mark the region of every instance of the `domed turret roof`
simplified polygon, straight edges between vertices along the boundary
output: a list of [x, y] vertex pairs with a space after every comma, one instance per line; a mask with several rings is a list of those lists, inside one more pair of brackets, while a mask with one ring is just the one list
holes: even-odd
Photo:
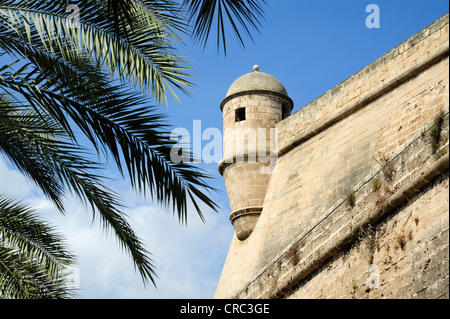
[[288, 96], [287, 92], [281, 82], [271, 75], [262, 72], [258, 72], [259, 68], [258, 65], [254, 67], [255, 72], [248, 73], [236, 79], [230, 87], [226, 95], [228, 97], [237, 93], [259, 90], [265, 91], [269, 91], [287, 96]]

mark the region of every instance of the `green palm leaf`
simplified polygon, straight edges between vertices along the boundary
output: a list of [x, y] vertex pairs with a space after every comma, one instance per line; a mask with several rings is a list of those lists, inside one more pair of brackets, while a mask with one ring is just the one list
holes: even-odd
[[[155, 108], [149, 107], [143, 97], [126, 92], [119, 86], [109, 84], [108, 78], [86, 59], [74, 56], [69, 66], [65, 61], [44, 53], [30, 51], [30, 62], [14, 73], [5, 67], [0, 75], [0, 87], [6, 92], [19, 93], [30, 105], [4, 107], [3, 113], [3, 128], [0, 135], [0, 148], [20, 170], [33, 179], [46, 193], [63, 211], [61, 196], [67, 186], [99, 215], [104, 225], [113, 229], [121, 244], [132, 256], [134, 262], [145, 282], [149, 280], [154, 283], [154, 268], [147, 252], [126, 221], [118, 198], [109, 190], [101, 186], [101, 176], [94, 172], [100, 168], [97, 164], [81, 157], [87, 152], [69, 142], [74, 134], [66, 116], [81, 129], [99, 152], [112, 157], [120, 170], [124, 173], [124, 164], [134, 187], [141, 191], [150, 191], [151, 196], [167, 206], [171, 205], [181, 221], [186, 222], [188, 201], [192, 201], [202, 220], [203, 216], [197, 201], [201, 201], [216, 210], [216, 205], [204, 194], [202, 189], [211, 189], [203, 180], [207, 178], [201, 171], [185, 163], [175, 164], [170, 162], [170, 153], [173, 143], [168, 132], [161, 131], [162, 116], [155, 112]], [[23, 111], [20, 116], [16, 114], [22, 107]], [[41, 176], [49, 176], [49, 182]], [[26, 122], [24, 116], [26, 111], [28, 115]], [[38, 164], [29, 161], [31, 157]], [[26, 162], [22, 164], [22, 156]]]
[[217, 20], [217, 48], [220, 48], [220, 39], [222, 39], [222, 44], [226, 55], [226, 20], [230, 25], [240, 45], [245, 48], [245, 42], [242, 36], [242, 32], [249, 36], [253, 41], [251, 29], [258, 32], [261, 25], [260, 20], [264, 17], [263, 8], [267, 1], [262, 0], [194, 0], [183, 0], [183, 6], [188, 10], [190, 22], [193, 23], [193, 36], [194, 40], [202, 42], [205, 47], [211, 33], [211, 28], [215, 20]]
[[14, 201], [0, 194], [0, 298], [64, 298], [74, 295], [72, 289], [68, 287], [65, 277], [68, 266], [74, 264], [75, 258], [65, 247], [63, 238], [50, 226], [39, 220], [35, 213], [25, 206]]
[[[36, 1], [0, 1], [0, 23], [4, 29], [2, 32], [11, 31], [15, 32], [15, 37], [30, 46], [53, 53], [57, 48], [65, 58], [77, 53], [85, 55], [107, 70], [113, 75], [118, 75], [123, 81], [138, 87], [144, 92], [152, 94], [158, 102], [166, 103], [166, 89], [173, 93], [175, 98], [178, 99], [173, 87], [187, 93], [192, 84], [186, 80], [188, 68], [185, 60], [176, 55], [173, 43], [172, 28], [181, 29], [182, 25], [173, 23], [158, 11], [154, 12], [136, 4], [126, 11], [129, 18], [123, 22], [120, 28], [114, 20], [106, 14], [110, 8], [104, 6], [104, 1], [83, 1], [80, 5], [81, 14], [79, 22], [75, 28], [63, 10], [66, 6], [65, 2], [57, 1], [48, 1], [44, 4]], [[128, 23], [132, 16], [133, 25]], [[15, 53], [23, 54], [23, 50]]]
[[[60, 109], [64, 110], [81, 129], [91, 141], [97, 150], [101, 149], [104, 153], [112, 156], [120, 171], [123, 172], [124, 162], [133, 186], [142, 191], [149, 190], [152, 196], [156, 195], [157, 200], [166, 204], [173, 204], [174, 211], [178, 211], [180, 218], [185, 220], [187, 212], [186, 208], [187, 204], [185, 197], [178, 195], [184, 193], [195, 195], [202, 194], [197, 187], [210, 189], [202, 179], [208, 177], [195, 167], [184, 163], [174, 165], [170, 159], [170, 152], [174, 143], [170, 138], [170, 134], [162, 129], [163, 116], [155, 112], [155, 108], [147, 106], [144, 98], [124, 92], [118, 87], [112, 86], [106, 77], [97, 72], [93, 73], [91, 64], [79, 65], [78, 74], [66, 69], [69, 73], [64, 73], [62, 69], [55, 68], [55, 63], [44, 59], [40, 64], [54, 66], [45, 71], [41, 70], [39, 78], [18, 83], [13, 77], [2, 77], [0, 73], [0, 87], [4, 86], [22, 94], [30, 101], [34, 101], [36, 95], [46, 101], [46, 111], [61, 124], [65, 126], [65, 114], [60, 114]], [[214, 210], [215, 204], [210, 200], [201, 200]], [[53, 84], [53, 88], [49, 89], [49, 82]], [[43, 83], [45, 78], [53, 79]], [[39, 87], [39, 93], [33, 88]], [[56, 80], [58, 75], [65, 75]], [[86, 77], [92, 80], [86, 82]], [[201, 217], [201, 211], [197, 210]], [[84, 83], [89, 83], [87, 87]]]

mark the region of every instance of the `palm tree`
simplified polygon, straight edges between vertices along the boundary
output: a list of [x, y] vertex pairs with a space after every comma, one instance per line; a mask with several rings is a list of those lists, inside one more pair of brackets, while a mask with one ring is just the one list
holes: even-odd
[[[189, 68], [186, 63], [176, 52], [175, 44], [180, 42], [181, 35], [191, 35], [198, 40], [207, 41], [214, 15], [218, 17], [218, 39], [222, 36], [225, 50], [224, 25], [224, 10], [239, 40], [243, 44], [235, 18], [248, 34], [247, 24], [256, 27], [257, 17], [263, 13], [257, 1], [212, 0], [175, 2], [171, 0], [126, 0], [82, 1], [76, 6], [61, 0], [42, 1], [0, 0], [0, 57], [7, 56], [13, 62], [0, 66], [0, 152], [20, 171], [36, 184], [60, 211], [64, 212], [64, 194], [71, 192], [84, 202], [101, 221], [105, 228], [112, 229], [122, 247], [129, 253], [145, 284], [150, 281], [155, 285], [155, 270], [147, 250], [126, 221], [118, 195], [104, 186], [105, 179], [101, 174], [103, 161], [113, 162], [124, 177], [129, 177], [132, 185], [139, 192], [148, 193], [160, 203], [171, 208], [182, 223], [186, 222], [188, 202], [192, 203], [200, 217], [204, 219], [199, 203], [203, 203], [216, 211], [217, 207], [207, 194], [213, 189], [206, 182], [209, 176], [199, 169], [185, 162], [173, 163], [170, 155], [173, 145], [164, 116], [149, 101], [148, 95], [152, 96], [156, 104], [166, 104], [168, 91], [177, 99], [176, 90], [187, 93], [193, 85], [187, 80]], [[17, 254], [17, 250], [8, 248], [4, 253]], [[139, 89], [139, 94], [129, 90], [129, 86]], [[79, 141], [84, 138], [89, 142], [81, 145]], [[0, 214], [5, 214], [5, 208], [0, 207]]]

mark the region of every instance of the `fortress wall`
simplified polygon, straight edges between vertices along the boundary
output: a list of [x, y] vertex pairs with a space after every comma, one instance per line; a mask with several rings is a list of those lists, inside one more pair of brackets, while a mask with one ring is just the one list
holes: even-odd
[[265, 198], [263, 212], [267, 217], [265, 225], [265, 244], [260, 256], [260, 264], [265, 263], [277, 254], [296, 236], [306, 231], [317, 222], [317, 218], [337, 201], [347, 198], [353, 191], [353, 187], [381, 163], [392, 156], [395, 150], [401, 147], [430, 121], [448, 106], [449, 67], [447, 58], [401, 86], [306, 141], [278, 159], [276, 171], [272, 176]]
[[449, 248], [448, 244], [449, 230], [448, 210], [449, 200], [448, 192], [449, 186], [448, 174], [424, 190], [424, 193], [411, 200], [409, 204], [393, 215], [388, 217], [378, 225], [366, 227], [352, 244], [330, 260], [322, 265], [297, 285], [292, 291], [289, 298], [396, 298], [449, 298]]
[[[390, 161], [388, 170], [384, 167], [377, 167], [358, 183], [355, 188], [353, 205], [346, 199], [337, 202], [317, 218], [318, 222], [301, 235], [296, 237], [274, 258], [265, 265], [257, 275], [233, 296], [239, 298], [448, 298], [449, 277], [448, 273], [449, 225], [449, 131], [448, 108], [442, 124], [441, 140], [438, 149], [433, 153], [430, 147], [434, 120], [427, 124], [422, 132], [418, 132]], [[389, 171], [390, 178], [385, 177]]]
[[329, 123], [341, 119], [354, 111], [365, 98], [373, 99], [384, 94], [383, 89], [388, 89], [400, 77], [415, 68], [419, 69], [424, 62], [448, 48], [449, 34], [448, 13], [432, 24], [405, 41], [369, 65], [325, 93], [277, 125], [279, 129], [279, 149], [283, 152], [310, 137], [316, 132], [328, 127]]
[[[432, 247], [437, 254], [448, 254], [448, 197], [443, 197], [442, 189], [448, 189], [448, 177], [427, 190], [423, 195], [410, 194], [410, 204], [401, 209], [397, 215], [382, 225], [379, 218], [390, 209], [379, 212], [384, 200], [389, 199], [405, 186], [423, 173], [426, 168], [439, 160], [433, 152], [438, 152], [448, 160], [448, 130], [444, 132], [439, 146], [432, 150], [429, 132], [438, 113], [448, 114], [449, 96], [448, 46], [449, 42], [449, 27], [447, 14], [379, 59], [278, 124], [280, 155], [266, 194], [263, 211], [251, 236], [243, 242], [233, 239], [216, 293], [215, 298], [302, 297], [350, 297], [362, 292], [352, 287], [361, 286], [367, 261], [363, 261], [354, 245], [359, 230], [376, 223], [378, 233], [385, 229], [385, 236], [380, 238], [380, 252], [370, 258], [382, 270], [384, 293], [372, 291], [370, 296], [389, 296], [389, 283], [396, 275], [409, 274], [405, 281], [412, 282], [415, 269], [409, 269], [407, 265], [422, 250]], [[396, 226], [412, 218], [420, 218], [413, 232], [414, 253], [401, 249], [405, 257], [398, 257], [402, 262], [393, 263], [396, 273], [379, 264], [385, 256], [381, 250], [394, 249], [395, 236], [404, 228], [390, 225], [397, 219]], [[379, 192], [373, 192], [374, 179], [384, 186]], [[392, 166], [391, 179], [384, 175], [385, 168]], [[422, 257], [415, 267], [426, 268]], [[341, 285], [346, 288], [340, 293], [334, 291]], [[324, 287], [323, 280], [330, 281], [329, 288]], [[321, 264], [333, 257], [326, 267]], [[407, 296], [399, 290], [396, 296]], [[448, 273], [445, 282], [448, 290]], [[440, 243], [436, 249], [433, 243]]]

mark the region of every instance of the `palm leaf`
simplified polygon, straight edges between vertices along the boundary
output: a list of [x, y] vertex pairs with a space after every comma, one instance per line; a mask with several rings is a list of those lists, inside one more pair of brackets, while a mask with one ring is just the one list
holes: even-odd
[[63, 238], [50, 226], [44, 223], [27, 207], [12, 200], [0, 194], [0, 298], [65, 298], [75, 294], [67, 285], [65, 278], [67, 267], [75, 262], [75, 258], [65, 247]]
[[[142, 244], [126, 221], [125, 216], [120, 210], [121, 206], [118, 199], [111, 190], [101, 186], [102, 178], [94, 173], [101, 168], [95, 162], [89, 161], [82, 157], [85, 152], [78, 146], [52, 138], [59, 132], [54, 131], [50, 134], [45, 132], [49, 125], [39, 117], [31, 106], [25, 116], [25, 111], [18, 113], [16, 107], [10, 107], [8, 113], [8, 104], [4, 103], [0, 113], [0, 149], [19, 169], [32, 178], [41, 188], [58, 191], [55, 197], [49, 196], [62, 211], [63, 209], [61, 198], [65, 186], [69, 187], [76, 195], [89, 205], [94, 212], [98, 211], [104, 227], [113, 229], [121, 244], [131, 255], [136, 267], [141, 274], [144, 282], [150, 281], [154, 283], [154, 266]], [[41, 176], [41, 170], [47, 173], [52, 179], [50, 184], [45, 180], [35, 180]], [[24, 166], [17, 160], [17, 156], [27, 163], [32, 157], [38, 164]], [[14, 152], [10, 150], [18, 150]]]
[[[122, 173], [124, 162], [133, 185], [141, 191], [149, 190], [151, 195], [167, 207], [171, 205], [174, 212], [183, 223], [187, 220], [187, 203], [191, 199], [199, 215], [203, 219], [202, 211], [196, 201], [199, 200], [216, 210], [216, 206], [200, 189], [212, 189], [202, 180], [208, 177], [200, 171], [185, 163], [173, 164], [170, 160], [170, 152], [174, 142], [170, 138], [170, 134], [160, 130], [162, 117], [153, 108], [146, 106], [143, 98], [123, 91], [120, 87], [111, 85], [106, 76], [100, 72], [92, 72], [94, 66], [86, 60], [72, 61], [70, 67], [51, 56], [37, 51], [30, 56], [30, 60], [41, 68], [39, 72], [30, 64], [31, 71], [25, 67], [14, 73], [6, 71], [0, 74], [0, 88], [21, 94], [30, 103], [28, 108], [39, 120], [44, 113], [48, 120], [40, 123], [55, 122], [60, 130], [66, 126], [68, 116], [76, 123], [90, 140], [96, 149], [112, 156]], [[22, 150], [25, 146], [20, 144], [23, 140], [35, 140], [30, 149], [31, 155], [43, 162], [43, 166], [56, 181], [50, 189], [64, 189], [65, 185], [94, 210], [98, 211], [103, 224], [113, 229], [121, 244], [131, 255], [145, 282], [150, 279], [154, 284], [154, 268], [148, 254], [125, 220], [117, 197], [109, 190], [101, 186], [101, 178], [92, 172], [100, 168], [95, 164], [80, 157], [83, 153], [80, 147], [59, 141], [62, 137], [69, 139], [73, 133], [62, 134], [58, 139], [43, 139], [36, 135], [45, 130], [36, 128], [22, 129], [20, 134], [7, 133], [7, 128], [19, 127], [24, 124], [20, 122], [14, 126], [6, 122], [3, 134], [5, 145], [0, 145], [0, 149], [17, 164], [10, 150], [15, 149]], [[40, 167], [33, 165], [23, 167], [17, 166], [34, 179], [33, 170]], [[51, 136], [56, 137], [58, 132], [53, 132]], [[5, 118], [11, 121], [7, 112]]]
[[[55, 5], [61, 5], [61, 1], [50, 1], [45, 6], [42, 2], [22, 1], [14, 5], [12, 1], [0, 1], [0, 32], [13, 31], [16, 37], [29, 45], [42, 50], [53, 52], [58, 49], [64, 57], [83, 52], [93, 61], [105, 68], [112, 75], [118, 75], [123, 81], [138, 87], [144, 92], [152, 94], [158, 102], [167, 103], [166, 88], [178, 99], [172, 86], [189, 95], [188, 88], [192, 87], [191, 83], [185, 79], [188, 75], [186, 61], [175, 54], [172, 32], [170, 27], [175, 25], [168, 20], [162, 20], [161, 15], [134, 5], [133, 10], [127, 10], [127, 17], [133, 14], [134, 25], [127, 24], [120, 27], [127, 30], [118, 34], [118, 24], [105, 14], [106, 10], [99, 1], [83, 1], [79, 8], [83, 11], [77, 28], [70, 25], [67, 15], [55, 12]], [[23, 50], [15, 54], [24, 54]], [[174, 27], [180, 28], [179, 24]]]
[[[41, 65], [53, 65], [45, 71], [41, 70], [40, 74], [45, 76], [35, 80], [34, 84], [20, 83], [11, 78], [3, 78], [0, 86], [7, 86], [17, 92], [22, 92], [32, 100], [35, 93], [33, 87], [39, 86], [40, 96], [47, 101], [47, 110], [57, 121], [64, 121], [66, 117], [57, 112], [62, 108], [81, 129], [97, 149], [101, 149], [112, 156], [120, 171], [123, 172], [123, 162], [125, 164], [133, 186], [144, 192], [148, 189], [159, 201], [168, 204], [178, 202], [177, 207], [186, 207], [178, 195], [183, 192], [178, 189], [172, 191], [166, 184], [173, 185], [183, 189], [188, 184], [193, 189], [198, 187], [210, 189], [202, 180], [206, 175], [196, 168], [186, 163], [174, 165], [170, 159], [170, 152], [174, 143], [170, 138], [170, 134], [166, 131], [161, 130], [164, 117], [160, 114], [156, 113], [154, 108], [147, 106], [144, 98], [124, 92], [120, 87], [112, 86], [106, 77], [102, 78], [98, 72], [92, 74], [92, 66], [80, 64], [79, 74], [56, 68], [55, 64], [44, 59]], [[47, 90], [48, 84], [36, 83], [45, 78], [51, 78], [55, 88]], [[186, 217], [187, 210], [177, 211], [181, 216]], [[216, 208], [212, 201], [205, 201], [209, 207]], [[56, 81], [57, 74], [63, 74], [67, 76]], [[161, 179], [156, 176], [157, 171], [163, 172], [160, 176], [166, 177]], [[95, 81], [86, 82], [85, 78], [93, 79], [95, 76]], [[82, 83], [89, 83], [88, 87]]]
[[226, 20], [230, 25], [240, 45], [245, 48], [245, 42], [242, 36], [242, 32], [253, 40], [251, 29], [258, 32], [261, 25], [260, 20], [264, 17], [263, 8], [267, 1], [262, 0], [183, 0], [183, 5], [187, 10], [189, 14], [189, 19], [193, 26], [193, 37], [195, 41], [202, 42], [205, 47], [211, 33], [211, 28], [215, 20], [217, 20], [217, 47], [219, 50], [220, 44], [220, 39], [222, 39], [222, 44], [226, 55]]

